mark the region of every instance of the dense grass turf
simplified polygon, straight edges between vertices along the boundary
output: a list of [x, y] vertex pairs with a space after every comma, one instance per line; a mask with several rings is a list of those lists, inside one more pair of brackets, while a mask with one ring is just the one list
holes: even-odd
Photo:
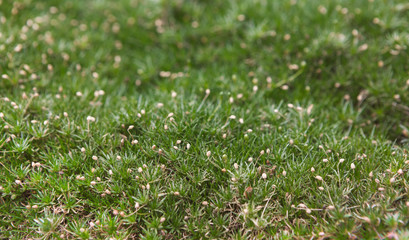
[[0, 237], [15, 239], [41, 238], [180, 239], [344, 239], [409, 238], [409, 218], [407, 141], [409, 134], [409, 51], [409, 5], [406, 0], [335, 1], [281, 0], [242, 0], [238, 1], [174, 0], [62, 1], [2, 0], [0, 9]]

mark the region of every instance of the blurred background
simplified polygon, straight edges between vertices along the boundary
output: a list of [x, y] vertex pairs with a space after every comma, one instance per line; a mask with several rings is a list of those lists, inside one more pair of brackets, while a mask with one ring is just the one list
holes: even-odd
[[320, 101], [323, 95], [332, 95], [322, 103], [330, 107], [348, 100], [358, 110], [365, 101], [361, 120], [354, 119], [364, 127], [370, 123], [377, 125], [392, 139], [406, 139], [409, 113], [408, 102], [408, 53], [409, 35], [407, 31], [409, 20], [408, 14], [409, 4], [403, 0], [385, 1], [375, 0], [355, 1], [351, 0], [325, 1], [288, 0], [282, 1], [257, 0], [239, 1], [175, 0], [63, 1], [3, 0], [1, 5], [0, 70], [4, 75], [0, 84], [1, 92], [12, 92], [19, 88], [31, 88], [35, 86], [40, 92], [57, 92], [60, 87], [73, 93], [83, 91], [85, 96], [94, 94], [88, 89], [103, 89], [112, 98], [131, 98], [139, 94], [149, 96], [167, 94], [174, 90], [189, 96], [194, 96], [209, 87], [215, 92], [231, 96], [257, 91], [264, 100], [276, 102], [283, 101], [312, 102]]

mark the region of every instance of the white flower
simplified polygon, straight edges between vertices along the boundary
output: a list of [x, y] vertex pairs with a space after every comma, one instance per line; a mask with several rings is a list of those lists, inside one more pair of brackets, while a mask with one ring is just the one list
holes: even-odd
[[263, 173], [262, 176], [263, 179], [266, 179], [267, 178], [267, 174], [265, 173]]
[[355, 169], [356, 167], [354, 163], [351, 163], [351, 169]]
[[94, 122], [97, 120], [95, 118], [91, 116], [87, 116], [87, 121], [90, 122]]
[[211, 151], [209, 151], [206, 153], [207, 157], [210, 157], [211, 155]]

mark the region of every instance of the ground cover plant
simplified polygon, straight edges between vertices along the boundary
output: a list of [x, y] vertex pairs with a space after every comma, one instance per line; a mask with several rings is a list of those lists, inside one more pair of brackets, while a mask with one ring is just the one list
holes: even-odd
[[409, 81], [408, 49], [409, 45], [409, 4], [403, 0], [340, 1], [272, 0], [209, 1], [203, 0], [117, 0], [67, 1], [1, 0], [0, 8], [0, 238], [8, 239], [408, 239], [409, 207], [408, 191]]

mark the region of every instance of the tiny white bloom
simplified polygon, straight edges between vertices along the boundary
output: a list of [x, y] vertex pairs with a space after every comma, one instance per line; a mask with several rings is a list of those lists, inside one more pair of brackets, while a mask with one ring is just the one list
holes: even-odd
[[88, 116], [87, 119], [88, 122], [95, 122], [96, 120], [94, 117], [90, 116]]
[[394, 183], [396, 179], [393, 177], [391, 178], [390, 179], [390, 183]]

